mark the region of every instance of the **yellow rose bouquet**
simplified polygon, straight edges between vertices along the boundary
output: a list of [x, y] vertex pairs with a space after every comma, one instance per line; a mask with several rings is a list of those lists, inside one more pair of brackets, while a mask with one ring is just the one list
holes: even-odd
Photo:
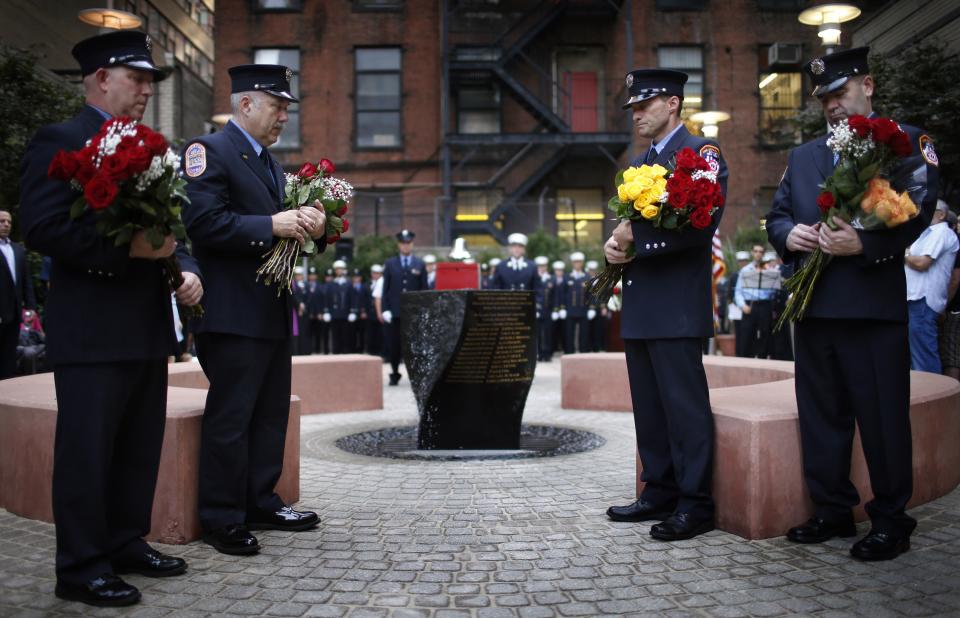
[[[719, 165], [715, 160], [708, 161], [688, 147], [677, 152], [670, 169], [658, 164], [632, 167], [619, 171], [615, 179], [618, 194], [609, 200], [607, 208], [614, 212], [617, 220], [640, 220], [658, 228], [681, 231], [689, 226], [695, 229], [704, 229], [712, 225], [714, 215], [723, 208], [724, 198], [718, 179]], [[590, 284], [590, 293], [602, 304], [609, 300], [618, 281], [622, 278], [626, 265], [608, 264]]]

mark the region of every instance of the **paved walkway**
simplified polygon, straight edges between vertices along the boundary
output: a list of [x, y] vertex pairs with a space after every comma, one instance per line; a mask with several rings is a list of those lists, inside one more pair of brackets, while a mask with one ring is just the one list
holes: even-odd
[[122, 610], [100, 610], [60, 601], [53, 596], [53, 526], [23, 519], [0, 510], [0, 615], [261, 616], [520, 617], [653, 615], [684, 616], [868, 615], [872, 618], [900, 615], [960, 616], [960, 490], [911, 512], [920, 522], [911, 551], [892, 562], [869, 564], [853, 561], [848, 554], [850, 540], [835, 540], [823, 545], [798, 546], [781, 539], [751, 542], [721, 531], [669, 545], [648, 537], [649, 524], [611, 523], [603, 514], [609, 504], [629, 502], [635, 480], [632, 418], [629, 414], [567, 411], [559, 408], [559, 363], [540, 364], [524, 421], [584, 428], [606, 437], [606, 445], [592, 452], [549, 459], [442, 463], [377, 459], [348, 454], [332, 445], [339, 436], [385, 426], [415, 424], [417, 411], [407, 382], [386, 390], [385, 411], [304, 416], [301, 507], [320, 511], [324, 524], [307, 533], [258, 532], [264, 549], [257, 557], [227, 557], [200, 543], [161, 548], [189, 560], [188, 574], [162, 581], [129, 576], [143, 592], [142, 604]]

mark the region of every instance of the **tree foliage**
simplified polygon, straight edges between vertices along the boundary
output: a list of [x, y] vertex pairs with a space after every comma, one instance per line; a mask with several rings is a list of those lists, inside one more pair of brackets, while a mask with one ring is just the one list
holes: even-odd
[[0, 209], [15, 210], [19, 197], [20, 162], [27, 145], [36, 131], [43, 125], [60, 122], [76, 114], [84, 102], [77, 89], [46, 73], [37, 66], [38, 55], [32, 50], [19, 49], [0, 44], [0, 117], [3, 121], [0, 125]]
[[955, 197], [960, 187], [957, 182], [960, 174], [960, 127], [957, 123], [960, 113], [960, 57], [951, 54], [944, 44], [933, 42], [925, 42], [907, 47], [893, 57], [872, 56], [871, 71], [877, 83], [873, 104], [878, 113], [900, 122], [922, 128], [933, 138], [940, 163], [941, 195]]

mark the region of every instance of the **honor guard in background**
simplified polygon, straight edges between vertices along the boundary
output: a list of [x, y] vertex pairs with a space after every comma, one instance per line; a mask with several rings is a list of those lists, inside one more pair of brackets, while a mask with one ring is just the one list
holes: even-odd
[[[590, 297], [589, 301], [595, 312], [594, 316], [590, 321], [589, 325], [590, 335], [590, 346], [589, 351], [596, 352], [602, 352], [606, 347], [606, 334], [608, 318], [608, 310], [606, 306], [601, 304], [594, 298]], [[586, 270], [589, 281], [597, 276], [598, 262], [594, 260], [591, 260], [586, 263]]]
[[313, 354], [329, 354], [329, 320], [324, 321], [327, 289], [333, 278], [333, 269], [328, 269], [323, 281], [317, 280], [308, 304], [311, 322], [311, 329], [313, 337]]
[[184, 221], [206, 281], [205, 313], [198, 326], [197, 345], [200, 362], [210, 384], [202, 424], [200, 451], [198, 506], [204, 540], [222, 553], [244, 555], [258, 552], [261, 546], [249, 530], [269, 529], [295, 531], [312, 528], [320, 521], [315, 512], [298, 512], [285, 504], [274, 490], [282, 470], [291, 391], [291, 295], [255, 278], [265, 253], [282, 237], [301, 242], [308, 236], [317, 240], [320, 251], [325, 249], [325, 214], [315, 204], [288, 210], [282, 208], [284, 172], [267, 150], [277, 140], [287, 121], [287, 106], [296, 100], [289, 92], [290, 69], [279, 65], [243, 65], [230, 68], [232, 118], [220, 132], [190, 140], [184, 150], [183, 166], [190, 203], [184, 206]]
[[18, 243], [12, 242], [9, 238], [12, 227], [12, 214], [5, 210], [0, 210], [0, 379], [15, 377], [17, 365], [17, 347], [19, 339], [22, 309], [36, 309], [32, 280], [32, 274], [28, 266], [24, 247]]
[[537, 320], [538, 328], [538, 360], [544, 362], [550, 362], [552, 358], [552, 343], [551, 334], [553, 322], [552, 317], [552, 307], [554, 292], [554, 287], [549, 270], [549, 259], [545, 256], [537, 256], [534, 261], [537, 268], [537, 275], [540, 280], [540, 308]]
[[427, 290], [426, 270], [423, 261], [412, 254], [415, 233], [405, 229], [396, 234], [399, 255], [389, 258], [384, 265], [384, 277], [381, 318], [385, 328], [385, 339], [392, 371], [389, 378], [389, 384], [393, 386], [397, 385], [401, 377], [399, 366], [402, 357], [400, 325], [401, 295], [405, 292]]
[[307, 282], [304, 278], [304, 270], [302, 266], [295, 267], [294, 280], [292, 287], [293, 303], [293, 309], [297, 326], [292, 339], [293, 345], [292, 350], [294, 355], [309, 355], [312, 351], [312, 337], [310, 331], [310, 320], [307, 308], [308, 294]]
[[[151, 529], [151, 516], [165, 423], [167, 384], [167, 359], [174, 337], [170, 292], [158, 261], [173, 254], [177, 243], [168, 235], [160, 249], [154, 249], [142, 231], [135, 233], [130, 243], [119, 245], [96, 230], [98, 215], [92, 211], [72, 219], [69, 209], [79, 195], [68, 183], [48, 177], [48, 168], [56, 152], [80, 150], [108, 118], [124, 116], [140, 121], [156, 82], [165, 76], [153, 63], [148, 35], [134, 31], [119, 31], [88, 38], [71, 50], [81, 69], [86, 104], [74, 118], [39, 130], [27, 147], [22, 163], [20, 205], [26, 245], [52, 258], [51, 285], [46, 307], [47, 357], [53, 363], [57, 405], [51, 504], [56, 528], [56, 596], [97, 606], [129, 605], [140, 600], [140, 592], [116, 575], [133, 572], [150, 577], [174, 576], [187, 570], [185, 561], [155, 552], [143, 539]], [[183, 249], [176, 249], [184, 272], [184, 283], [176, 292], [179, 303], [194, 306], [203, 293], [195, 261]]]
[[[680, 231], [660, 229], [642, 221], [626, 221], [617, 226], [604, 248], [609, 263], [627, 263], [622, 286], [621, 334], [624, 341], [644, 487], [638, 500], [631, 505], [610, 507], [607, 516], [616, 521], [664, 520], [650, 528], [651, 537], [669, 541], [691, 538], [714, 529], [714, 504], [712, 493], [714, 427], [702, 357], [702, 340], [714, 335], [712, 287], [712, 239], [719, 220], [703, 230], [690, 228]], [[678, 150], [688, 147], [706, 159], [714, 171], [725, 196], [728, 172], [716, 142], [690, 134], [680, 118], [686, 74], [668, 70], [636, 70], [627, 75], [629, 98], [623, 108], [630, 108], [638, 136], [651, 139], [650, 149], [632, 163], [669, 165]], [[631, 244], [636, 256], [626, 257]]]
[[367, 307], [370, 302], [370, 289], [363, 281], [362, 272], [358, 269], [353, 269], [351, 285], [351, 313], [355, 318], [350, 322], [351, 332], [351, 338], [350, 353], [363, 353], [365, 348], [366, 330], [366, 324], [369, 314]]
[[[525, 253], [528, 240], [525, 235], [519, 233], [509, 234], [508, 241], [511, 257], [499, 264], [491, 280], [491, 289], [506, 290], [531, 290], [539, 293], [540, 285], [540, 279], [535, 264], [525, 259]], [[537, 299], [538, 308], [539, 312], [539, 299]]]
[[[835, 217], [836, 231], [821, 223], [816, 201], [823, 182], [836, 165], [826, 135], [793, 149], [766, 221], [768, 237], [786, 264], [796, 265], [818, 247], [831, 257], [814, 290], [804, 318], [795, 324], [796, 389], [805, 482], [814, 505], [814, 517], [789, 531], [786, 538], [797, 543], [821, 543], [831, 538], [856, 536], [853, 511], [860, 498], [850, 479], [851, 450], [857, 425], [875, 497], [864, 506], [873, 524], [868, 535], [853, 545], [850, 554], [862, 560], [889, 560], [908, 550], [916, 521], [904, 512], [913, 490], [909, 395], [910, 389], [906, 289], [903, 261], [904, 251], [930, 223], [938, 191], [938, 160], [931, 139], [922, 129], [901, 125], [913, 143], [913, 155], [901, 164], [919, 167], [912, 177], [928, 186], [918, 217], [889, 230], [859, 231]], [[876, 86], [867, 66], [868, 47], [840, 51], [811, 61], [804, 68], [812, 80], [829, 126], [855, 115], [872, 116], [872, 97]]]
[[366, 353], [373, 355], [382, 356], [383, 352], [383, 326], [379, 319], [377, 306], [382, 296], [382, 288], [383, 282], [382, 278], [383, 268], [381, 264], [373, 264], [371, 268], [367, 310], [368, 315], [366, 340], [367, 344]]
[[423, 257], [424, 264], [427, 274], [427, 289], [435, 289], [436, 283], [436, 257], [432, 254], [428, 254]]
[[550, 307], [552, 325], [551, 336], [551, 354], [558, 351], [562, 352], [567, 349], [565, 324], [567, 313], [565, 306], [567, 290], [567, 278], [565, 272], [566, 264], [561, 260], [557, 260], [552, 263], [553, 273], [552, 279], [553, 291]]
[[350, 315], [353, 314], [353, 320], [356, 321], [356, 314], [352, 312], [352, 297], [350, 281], [346, 278], [347, 266], [344, 260], [336, 260], [333, 264], [335, 278], [326, 288], [326, 304], [324, 314], [324, 321], [328, 321], [330, 328], [333, 354], [344, 354], [349, 352], [351, 347], [351, 326]]
[[570, 255], [571, 267], [571, 273], [567, 276], [564, 297], [564, 304], [566, 311], [565, 322], [564, 353], [587, 352], [591, 351], [590, 340], [590, 322], [596, 317], [596, 310], [587, 291], [587, 285], [589, 279], [583, 269], [585, 256], [582, 252], [575, 252]]

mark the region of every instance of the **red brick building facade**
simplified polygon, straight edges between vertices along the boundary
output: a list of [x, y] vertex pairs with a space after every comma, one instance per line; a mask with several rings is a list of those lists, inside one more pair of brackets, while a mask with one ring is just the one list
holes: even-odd
[[[466, 235], [473, 245], [501, 241], [512, 231], [530, 232], [541, 226], [586, 248], [598, 246], [611, 226], [604, 209], [616, 169], [649, 146], [630, 132], [630, 114], [621, 110], [625, 73], [632, 68], [661, 66], [690, 72], [685, 113], [715, 108], [730, 113], [731, 120], [720, 125], [719, 139], [730, 170], [728, 205], [720, 233], [730, 233], [739, 225], [755, 225], [767, 208], [796, 135], [783, 120], [804, 103], [810, 86], [798, 75], [801, 63], [822, 52], [815, 31], [797, 22], [797, 0], [732, 0], [727, 2], [682, 0], [555, 0], [542, 2], [498, 0], [218, 0], [214, 111], [229, 112], [229, 66], [254, 61], [295, 65], [300, 104], [275, 153], [288, 168], [326, 156], [359, 191], [354, 211], [354, 232], [389, 234], [404, 226], [416, 230], [421, 244], [451, 244], [451, 237]], [[768, 67], [768, 46], [777, 43], [773, 66]]]

